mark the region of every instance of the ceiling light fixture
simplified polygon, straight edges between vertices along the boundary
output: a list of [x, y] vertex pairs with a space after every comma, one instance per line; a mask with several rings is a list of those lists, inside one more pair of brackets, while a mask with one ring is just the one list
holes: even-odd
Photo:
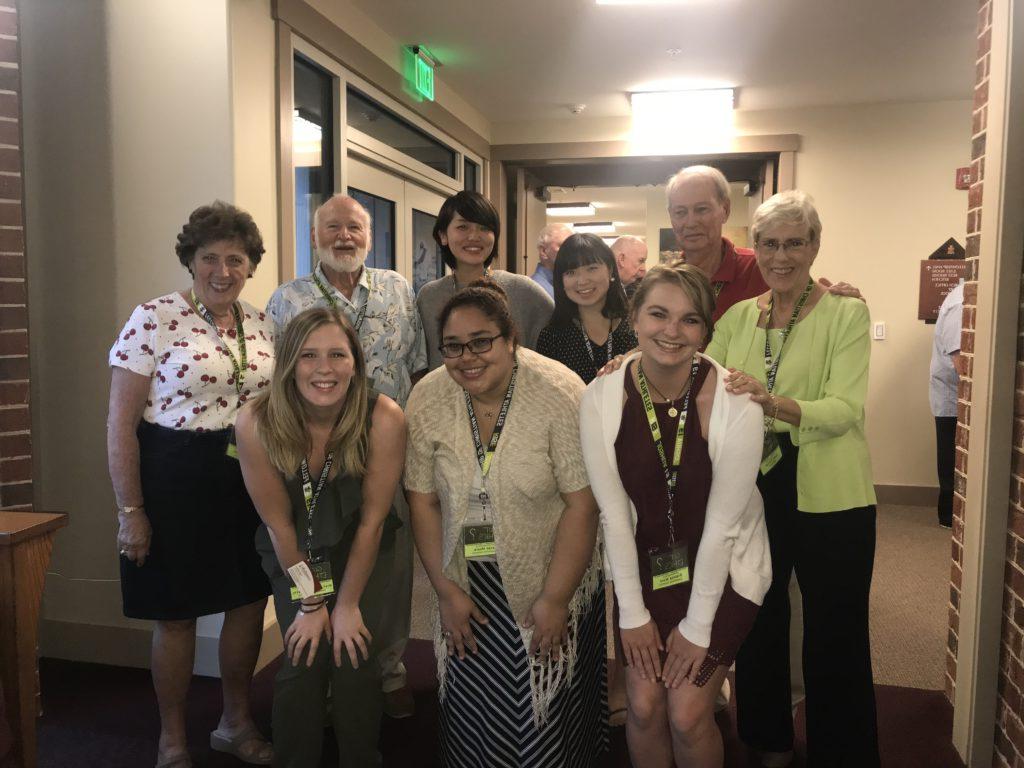
[[632, 140], [634, 149], [644, 153], [709, 151], [725, 149], [734, 132], [733, 124], [734, 90], [729, 88], [644, 92], [630, 93], [633, 116]]
[[678, 5], [689, 4], [693, 0], [596, 0], [596, 5], [622, 5], [626, 6], [649, 5]]
[[616, 232], [616, 225], [610, 221], [605, 221], [601, 222], [579, 222], [571, 224], [574, 233], [612, 234]]
[[579, 203], [548, 203], [546, 210], [547, 216], [594, 216], [597, 210], [591, 202], [581, 202]]

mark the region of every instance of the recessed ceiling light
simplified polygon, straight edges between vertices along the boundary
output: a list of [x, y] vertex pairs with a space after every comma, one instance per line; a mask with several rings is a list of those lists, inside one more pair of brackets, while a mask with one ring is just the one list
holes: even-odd
[[610, 234], [616, 232], [616, 225], [610, 221], [602, 222], [580, 222], [572, 224], [572, 230], [576, 233]]
[[671, 57], [676, 57], [682, 53], [682, 48], [667, 48], [666, 53]]
[[582, 202], [580, 203], [548, 203], [546, 210], [548, 216], [591, 216], [595, 214], [596, 210], [593, 204], [588, 202]]

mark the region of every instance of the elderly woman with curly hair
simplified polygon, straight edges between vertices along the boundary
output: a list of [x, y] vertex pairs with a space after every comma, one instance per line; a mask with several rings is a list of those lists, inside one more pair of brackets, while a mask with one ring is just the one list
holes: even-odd
[[219, 644], [224, 708], [218, 728], [210, 736], [211, 748], [236, 755], [246, 763], [265, 765], [273, 762], [272, 746], [258, 733], [249, 711], [249, 687], [259, 652], [266, 599], [271, 590], [253, 543], [258, 519], [245, 487], [229, 438], [239, 407], [268, 384], [273, 366], [273, 327], [261, 311], [237, 298], [264, 253], [262, 238], [250, 214], [220, 201], [195, 209], [177, 237], [176, 254], [193, 279], [187, 287], [137, 305], [108, 354], [112, 373], [107, 436], [109, 469], [117, 504], [123, 612], [127, 617], [153, 620], [152, 672], [161, 718], [157, 768], [189, 768], [185, 725], [185, 702], [194, 663], [196, 617], [225, 613]]

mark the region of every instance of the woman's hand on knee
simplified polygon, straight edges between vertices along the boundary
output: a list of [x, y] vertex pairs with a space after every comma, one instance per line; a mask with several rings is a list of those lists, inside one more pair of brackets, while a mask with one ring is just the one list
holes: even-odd
[[678, 688], [684, 681], [695, 682], [707, 653], [708, 649], [694, 644], [685, 638], [676, 626], [669, 634], [666, 651], [667, 655], [664, 674], [664, 681], [666, 688]]
[[330, 614], [330, 626], [333, 632], [333, 653], [336, 666], [342, 666], [341, 650], [344, 645], [353, 668], [358, 670], [360, 657], [364, 660], [369, 660], [369, 644], [372, 640], [372, 635], [365, 625], [358, 605], [345, 605], [339, 600]]
[[488, 619], [467, 594], [459, 587], [453, 584], [443, 594], [439, 594], [439, 607], [442, 635], [445, 639], [449, 656], [456, 655], [464, 660], [467, 647], [475, 655], [478, 650], [470, 619], [476, 620], [478, 624], [484, 625], [488, 623]]
[[330, 616], [324, 604], [318, 610], [308, 613], [299, 610], [284, 636], [285, 653], [295, 667], [301, 663], [303, 653], [308, 645], [307, 667], [312, 667], [322, 636], [326, 635], [327, 639], [331, 640], [331, 627]]
[[626, 663], [638, 671], [643, 679], [656, 680], [662, 676], [660, 653], [664, 648], [655, 621], [651, 620], [639, 627], [631, 629], [620, 629], [620, 635]]

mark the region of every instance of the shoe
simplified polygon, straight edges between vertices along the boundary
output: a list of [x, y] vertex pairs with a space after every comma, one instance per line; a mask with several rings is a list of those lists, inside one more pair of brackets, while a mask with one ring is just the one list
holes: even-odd
[[762, 752], [760, 756], [761, 758], [761, 766], [764, 768], [786, 768], [792, 763], [794, 756], [793, 750], [784, 752]]
[[411, 717], [415, 714], [415, 702], [410, 690], [406, 685], [398, 689], [384, 693], [383, 709], [385, 714], [390, 718], [395, 719], [403, 719]]
[[162, 759], [158, 758], [155, 768], [192, 768], [192, 762], [187, 752], [173, 757]]
[[952, 529], [952, 521], [947, 521], [940, 519], [937, 523], [943, 528], [948, 529]]
[[[220, 729], [210, 732], [210, 748], [214, 751], [230, 754], [247, 764], [256, 765], [271, 765], [273, 761], [273, 754], [272, 745], [262, 735], [254, 725], [234, 734]], [[254, 745], [247, 749], [242, 749], [247, 745]]]
[[721, 712], [728, 708], [731, 695], [731, 686], [728, 678], [725, 678], [719, 691], [716, 696], [714, 707], [714, 712], [717, 713]]

